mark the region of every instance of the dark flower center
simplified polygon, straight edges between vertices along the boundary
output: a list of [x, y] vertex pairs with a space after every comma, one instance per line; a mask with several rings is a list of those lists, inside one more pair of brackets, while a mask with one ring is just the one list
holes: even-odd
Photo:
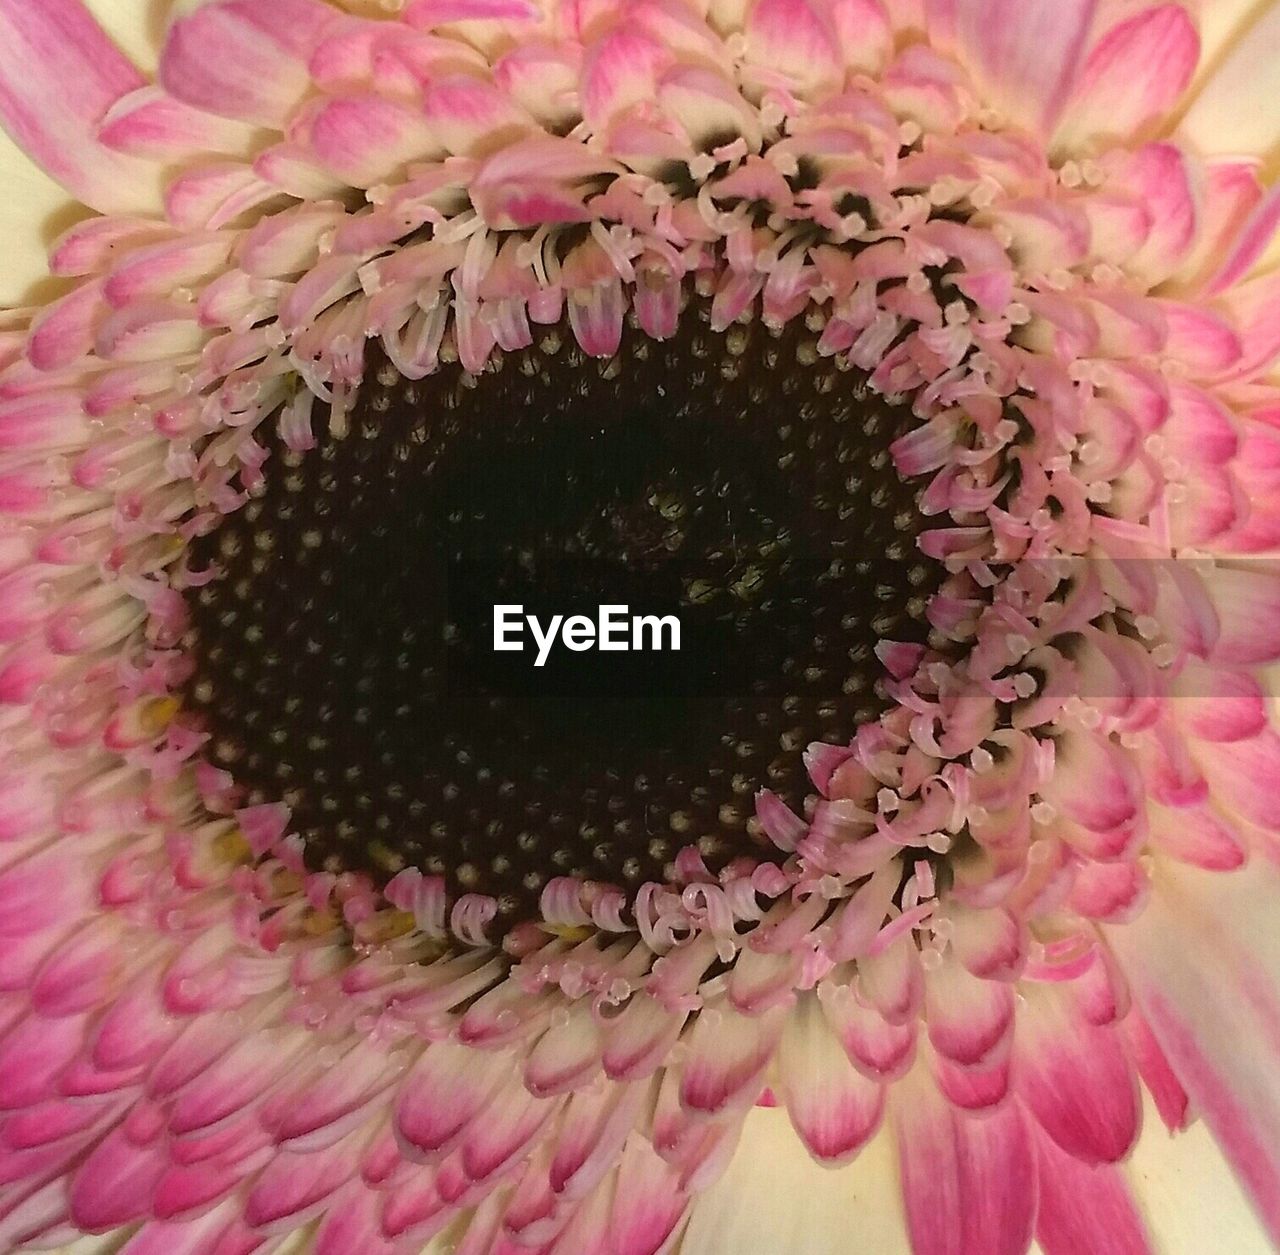
[[[630, 887], [664, 876], [678, 850], [694, 844], [713, 870], [739, 855], [781, 858], [752, 821], [754, 792], [768, 786], [799, 810], [810, 790], [801, 755], [809, 741], [843, 742], [882, 710], [877, 640], [921, 638], [933, 572], [916, 551], [916, 489], [899, 480], [887, 449], [914, 421], [815, 350], [816, 336], [798, 319], [774, 334], [757, 321], [714, 333], [699, 300], [684, 312], [677, 337], [661, 344], [628, 326], [619, 355], [608, 363], [584, 357], [566, 326], [538, 329], [531, 349], [495, 358], [479, 378], [450, 365], [422, 381], [407, 381], [370, 345], [365, 381], [344, 433], [318, 433], [318, 448], [300, 455], [272, 445], [264, 493], [196, 544], [193, 566], [216, 563], [223, 575], [193, 595], [191, 646], [198, 663], [188, 698], [207, 718], [210, 760], [229, 769], [254, 801], [286, 800], [313, 867], [369, 870], [380, 880], [407, 865], [446, 875], [452, 891], [496, 896], [505, 925], [533, 914], [547, 879], [568, 874]], [[640, 628], [642, 649], [573, 651], [558, 640], [539, 667], [532, 628], [512, 611], [525, 651], [494, 652], [494, 606], [519, 605], [545, 629], [555, 615], [582, 614], [598, 625], [600, 605], [627, 606], [627, 616], [677, 617], [682, 649], [653, 650], [653, 626]], [[630, 621], [613, 639], [635, 642]]]

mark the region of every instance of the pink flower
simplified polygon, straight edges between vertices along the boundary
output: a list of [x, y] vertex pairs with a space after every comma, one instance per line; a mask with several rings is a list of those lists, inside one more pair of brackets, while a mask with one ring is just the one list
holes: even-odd
[[[1274, 163], [1280, 10], [1269, 5], [1016, 0], [426, 0], [338, 7], [323, 0], [208, 0], [174, 9], [153, 76], [122, 55], [79, 0], [0, 0], [0, 122], [38, 166], [86, 208], [53, 242], [34, 304], [3, 313], [0, 344], [0, 1247], [49, 1250], [83, 1235], [120, 1235], [130, 1255], [272, 1251], [298, 1233], [319, 1253], [448, 1250], [463, 1255], [913, 1251], [918, 1255], [1255, 1250], [1280, 1242], [1280, 745], [1268, 685], [1280, 648], [1280, 280]], [[368, 783], [387, 733], [362, 697], [384, 682], [403, 697], [416, 610], [382, 634], [381, 572], [407, 607], [422, 577], [394, 562], [398, 510], [466, 439], [479, 441], [465, 491], [425, 527], [504, 537], [543, 444], [483, 444], [587, 397], [623, 410], [640, 396], [664, 441], [712, 430], [713, 468], [663, 461], [642, 501], [571, 516], [574, 553], [674, 551], [727, 498], [732, 577], [687, 582], [689, 605], [722, 595], [758, 624], [763, 588], [794, 537], [885, 548], [913, 535], [929, 566], [900, 561], [872, 613], [872, 566], [821, 570], [804, 605], [870, 626], [881, 639], [840, 659], [849, 676], [751, 644], [743, 689], [781, 703], [755, 732], [726, 728], [711, 762], [673, 760], [685, 797], [654, 831], [616, 775], [583, 780], [578, 744], [622, 744], [631, 729], [574, 711], [534, 738], [557, 766], [507, 778], [436, 722], [413, 723], [419, 776], [390, 779], [386, 807]], [[15, 162], [5, 223], [23, 241], [56, 199], [47, 178]], [[573, 505], [607, 457], [577, 443], [532, 496]], [[768, 493], [810, 455], [818, 485], [790, 525]], [[369, 626], [348, 646], [310, 636], [313, 600]], [[146, 56], [144, 0], [95, 5]], [[39, 275], [18, 246], [3, 264], [12, 294]], [[867, 695], [873, 652], [881, 707], [834, 732]], [[514, 396], [507, 426], [486, 422], [485, 397]], [[620, 477], [656, 445], [624, 444]], [[507, 797], [534, 797], [516, 833]]]

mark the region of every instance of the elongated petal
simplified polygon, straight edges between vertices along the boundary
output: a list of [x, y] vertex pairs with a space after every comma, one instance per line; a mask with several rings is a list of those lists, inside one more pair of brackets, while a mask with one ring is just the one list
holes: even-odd
[[1114, 1165], [1087, 1166], [1059, 1149], [1050, 1138], [1040, 1135], [1036, 1146], [1040, 1189], [1036, 1236], [1046, 1255], [1070, 1255], [1087, 1250], [1092, 1255], [1149, 1255], [1154, 1251], [1125, 1174]]
[[1055, 137], [1056, 144], [1073, 146], [1099, 135], [1113, 136], [1126, 140], [1166, 113], [1179, 100], [1198, 62], [1199, 40], [1190, 15], [1180, 4], [1164, 4], [1147, 9], [1110, 28], [1090, 51], [1079, 80], [1074, 98]]
[[1022, 1112], [1014, 1105], [973, 1117], [949, 1105], [920, 1068], [893, 1093], [892, 1111], [912, 1248], [918, 1255], [1021, 1255], [1029, 1243], [1036, 1210], [1037, 1184], [1031, 1144]]
[[1280, 1018], [1280, 930], [1273, 907], [1280, 882], [1275, 868], [1256, 859], [1239, 872], [1216, 874], [1162, 863], [1157, 874], [1157, 891], [1146, 911], [1130, 925], [1108, 929], [1108, 938], [1122, 963], [1140, 1009], [1190, 1097], [1243, 1182], [1273, 1240], [1280, 1242], [1280, 1094], [1273, 1080], [1280, 1062], [1280, 1042], [1274, 1029]]
[[850, 1160], [877, 1128], [884, 1106], [884, 1086], [857, 1073], [823, 1016], [816, 997], [812, 995], [803, 998], [788, 1019], [780, 1047], [779, 1066], [783, 1099], [799, 1134], [811, 1153], [822, 1162], [838, 1163]]
[[955, 0], [955, 33], [968, 61], [978, 68], [995, 104], [1012, 118], [1037, 128], [1050, 127], [1064, 107], [1079, 72], [1095, 7], [1094, 0]]
[[190, 107], [156, 87], [145, 87], [116, 102], [104, 117], [98, 133], [102, 142], [116, 151], [137, 156], [167, 160], [180, 159], [204, 152], [236, 153], [248, 150], [255, 136], [255, 129], [243, 123]]
[[196, 108], [265, 126], [281, 128], [292, 110], [303, 100], [310, 83], [306, 59], [339, 14], [318, 0], [281, 0], [266, 7], [247, 0], [213, 0], [171, 24], [161, 61], [160, 82], [170, 94]]
[[78, 0], [48, 0], [37, 5], [18, 0], [0, 2], [0, 122], [32, 159], [83, 202], [104, 212], [131, 212], [156, 206], [158, 198], [158, 169], [151, 164], [111, 151], [96, 138], [97, 125], [117, 99], [143, 86], [143, 78], [105, 35]]
[[1051, 1138], [1072, 1156], [1086, 1163], [1115, 1162], [1124, 1156], [1134, 1143], [1141, 1123], [1135, 1074], [1121, 1036], [1114, 1027], [1095, 1027], [1086, 1020], [1073, 995], [1068, 991], [1039, 986], [1027, 989], [1028, 1005], [1021, 1010], [1015, 1041], [1017, 1082], [1026, 1103]]

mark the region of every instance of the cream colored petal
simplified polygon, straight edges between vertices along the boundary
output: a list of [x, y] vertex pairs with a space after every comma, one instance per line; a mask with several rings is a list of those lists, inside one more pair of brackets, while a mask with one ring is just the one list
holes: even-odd
[[1201, 1255], [1209, 1251], [1230, 1251], [1232, 1255], [1268, 1255], [1274, 1250], [1206, 1127], [1198, 1122], [1180, 1134], [1168, 1136], [1152, 1104], [1144, 1112], [1145, 1132], [1126, 1167], [1133, 1191], [1143, 1210], [1160, 1255]]
[[1270, 163], [1280, 142], [1280, 46], [1280, 5], [1270, 2], [1246, 16], [1255, 19], [1233, 40], [1226, 41], [1179, 126], [1177, 135], [1205, 154], [1256, 155]]
[[770, 1255], [909, 1255], [893, 1141], [883, 1134], [874, 1138], [847, 1168], [822, 1168], [805, 1152], [782, 1109], [755, 1108], [748, 1116], [738, 1150], [724, 1176], [695, 1202], [678, 1255], [728, 1255], [732, 1252], [761, 1252]]
[[1230, 50], [1266, 10], [1274, 6], [1276, 0], [1206, 0], [1196, 10], [1196, 19], [1201, 41], [1200, 69], [1192, 86], [1193, 93], [1216, 70]]

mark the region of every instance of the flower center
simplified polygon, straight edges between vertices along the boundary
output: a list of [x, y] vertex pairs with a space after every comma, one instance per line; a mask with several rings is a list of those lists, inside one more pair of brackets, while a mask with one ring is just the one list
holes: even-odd
[[[694, 299], [667, 343], [627, 327], [619, 355], [605, 363], [583, 355], [565, 324], [543, 328], [529, 349], [495, 358], [479, 378], [449, 364], [421, 381], [406, 380], [372, 347], [361, 392], [350, 414], [305, 455], [272, 445], [263, 494], [197, 543], [193, 566], [215, 563], [223, 575], [193, 596], [191, 701], [208, 719], [210, 760], [231, 771], [253, 802], [286, 800], [313, 867], [368, 870], [381, 880], [408, 865], [445, 876], [452, 892], [491, 894], [506, 925], [534, 915], [546, 881], [565, 874], [630, 887], [667, 878], [678, 851], [693, 845], [713, 871], [738, 856], [781, 858], [753, 819], [753, 794], [767, 786], [799, 811], [809, 790], [802, 753], [811, 741], [846, 743], [858, 725], [880, 714], [878, 640], [922, 639], [933, 571], [918, 554], [916, 488], [900, 480], [887, 449], [915, 420], [815, 351], [817, 335], [797, 319], [776, 333], [755, 321], [712, 332], [705, 301]], [[556, 615], [597, 617], [602, 604], [681, 623], [680, 650], [648, 631], [648, 648], [606, 651], [549, 647], [542, 667], [528, 621], [510, 613], [525, 651], [494, 651], [495, 605], [520, 606], [544, 628]]]

